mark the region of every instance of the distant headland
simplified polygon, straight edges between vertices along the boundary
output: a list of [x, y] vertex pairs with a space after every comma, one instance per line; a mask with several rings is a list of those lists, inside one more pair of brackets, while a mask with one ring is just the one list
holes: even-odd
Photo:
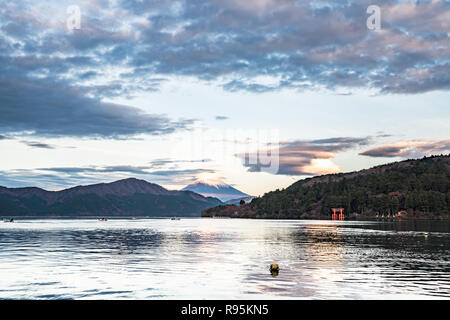
[[85, 186], [79, 186], [59, 191], [47, 191], [36, 187], [18, 188], [10, 188], [0, 187], [0, 216], [63, 216], [148, 216], [152, 217], [171, 216], [188, 216], [199, 217], [202, 210], [222, 204], [218, 198], [206, 197], [191, 191], [176, 191], [168, 190], [159, 185], [133, 178], [129, 178], [109, 183], [103, 183]]
[[416, 160], [409, 160], [387, 164], [355, 172], [323, 175], [298, 181], [285, 189], [270, 192], [259, 198], [255, 198], [250, 203], [239, 206], [222, 205], [202, 211], [202, 217], [266, 218], [271, 219], [321, 219], [330, 218], [332, 208], [343, 208], [347, 218], [354, 219], [395, 218], [400, 217], [405, 218], [448, 219], [450, 214], [450, 155], [439, 155]]

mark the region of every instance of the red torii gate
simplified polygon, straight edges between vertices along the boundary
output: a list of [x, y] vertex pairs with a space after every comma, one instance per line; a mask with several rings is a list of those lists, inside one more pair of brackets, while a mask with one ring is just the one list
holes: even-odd
[[[344, 220], [344, 212], [343, 214], [344, 208], [332, 208], [331, 210], [333, 211], [332, 216], [332, 220]], [[339, 210], [339, 214], [337, 213]]]

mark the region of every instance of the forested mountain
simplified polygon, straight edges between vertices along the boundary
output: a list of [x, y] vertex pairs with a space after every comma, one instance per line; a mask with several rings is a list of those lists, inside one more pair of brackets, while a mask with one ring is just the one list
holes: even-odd
[[301, 180], [283, 190], [277, 190], [266, 194], [262, 197], [256, 198], [249, 204], [238, 207], [234, 206], [221, 206], [205, 210], [202, 216], [220, 216], [266, 218], [328, 218], [333, 207], [343, 207], [348, 217], [356, 217], [360, 216], [371, 217], [378, 215], [395, 215], [402, 210], [404, 216], [435, 217], [447, 217], [450, 213], [450, 155], [428, 157], [417, 160], [408, 160], [379, 166], [356, 172], [325, 175]]
[[110, 216], [199, 216], [202, 210], [223, 203], [216, 198], [206, 197], [190, 191], [174, 191], [168, 190], [158, 185], [141, 180], [131, 178], [108, 183], [104, 183], [86, 186], [80, 186], [59, 191], [47, 191], [36, 187], [22, 188], [10, 188], [0, 187], [0, 216], [97, 216], [101, 215]]

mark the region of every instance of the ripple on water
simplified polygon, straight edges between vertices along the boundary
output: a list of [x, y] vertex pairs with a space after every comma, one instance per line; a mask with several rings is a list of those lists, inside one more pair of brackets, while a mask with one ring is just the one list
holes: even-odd
[[[433, 297], [450, 298], [450, 235], [448, 227], [430, 224], [423, 226], [397, 225], [391, 222], [343, 222], [339, 224], [321, 221], [289, 221], [222, 219], [182, 219], [175, 225], [169, 219], [142, 219], [138, 220], [110, 220], [106, 223], [89, 220], [22, 220], [14, 227], [0, 225], [0, 298], [63, 299], [83, 299], [234, 298], [275, 298], [340, 299]], [[268, 270], [268, 265], [275, 261], [281, 265], [280, 275], [273, 277]]]

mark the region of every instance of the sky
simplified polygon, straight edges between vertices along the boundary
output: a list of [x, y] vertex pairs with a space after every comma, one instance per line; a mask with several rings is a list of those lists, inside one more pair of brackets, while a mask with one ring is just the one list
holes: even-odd
[[[256, 195], [287, 186], [300, 179], [322, 174], [354, 171], [386, 163], [436, 154], [450, 154], [450, 2], [442, 0], [419, 1], [369, 0], [323, 1], [265, 0], [113, 1], [101, 0], [79, 1], [0, 1], [0, 185], [8, 187], [36, 186], [51, 190], [134, 177], [157, 183], [169, 189], [180, 189], [196, 180], [223, 181], [248, 194]], [[377, 5], [379, 15], [366, 9]]]

